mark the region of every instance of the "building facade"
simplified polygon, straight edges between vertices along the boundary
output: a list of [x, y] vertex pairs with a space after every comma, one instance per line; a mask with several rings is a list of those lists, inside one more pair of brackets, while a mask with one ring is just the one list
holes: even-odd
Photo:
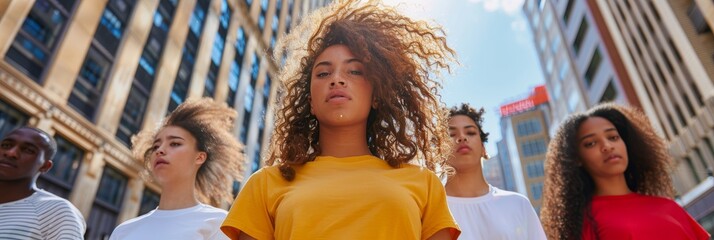
[[547, 148], [550, 139], [548, 130], [551, 113], [546, 86], [536, 86], [527, 97], [502, 105], [500, 109], [502, 132], [502, 139], [499, 144], [499, 155], [504, 154], [508, 155], [516, 191], [528, 197], [538, 214], [542, 205], [543, 185], [545, 178], [544, 165]]
[[238, 112], [234, 129], [235, 137], [245, 144], [245, 154], [251, 161], [250, 174], [261, 166], [261, 153], [268, 144], [273, 121], [272, 113], [278, 87], [270, 78], [276, 74], [280, 63], [273, 62], [267, 54], [275, 44], [305, 12], [323, 5], [328, 1], [291, 0], [54, 0], [0, 1], [0, 116], [0, 136], [22, 125], [34, 126], [53, 134], [59, 145], [59, 151], [51, 171], [41, 176], [37, 185], [71, 201], [81, 211], [88, 223], [86, 239], [102, 239], [108, 236], [117, 224], [157, 207], [160, 190], [155, 184], [143, 181], [139, 174], [142, 165], [130, 155], [131, 136], [144, 128], [153, 128], [168, 113], [188, 98], [209, 97], [226, 103]]
[[550, 96], [550, 103], [552, 108], [553, 120], [550, 124], [551, 136], [556, 131], [558, 126], [563, 119], [573, 112], [579, 112], [603, 102], [614, 102], [639, 107], [639, 102], [630, 81], [625, 72], [618, 68], [619, 59], [608, 52], [607, 44], [601, 34], [602, 30], [597, 27], [597, 17], [590, 12], [585, 1], [571, 0], [526, 0], [523, 9], [534, 36], [534, 42], [545, 77]]

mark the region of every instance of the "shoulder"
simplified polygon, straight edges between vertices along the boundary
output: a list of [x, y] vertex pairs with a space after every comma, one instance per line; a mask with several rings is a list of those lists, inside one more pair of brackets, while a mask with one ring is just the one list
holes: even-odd
[[50, 214], [55, 215], [59, 213], [72, 213], [62, 217], [75, 217], [83, 219], [82, 215], [76, 207], [72, 203], [65, 199], [57, 196], [51, 193], [44, 190], [38, 189], [36, 195], [34, 195], [32, 200], [33, 204], [37, 207], [38, 212], [42, 212]]
[[226, 210], [218, 208], [205, 204], [201, 204], [201, 208], [197, 211], [199, 212], [206, 215], [220, 217], [225, 217], [228, 213]]
[[507, 199], [515, 201], [530, 203], [527, 197], [519, 193], [500, 189], [492, 186], [493, 190], [493, 193], [494, 197], [498, 198]]
[[151, 217], [151, 216], [154, 211], [153, 210], [143, 215], [130, 219], [123, 222], [115, 228], [113, 235], [116, 233], [118, 233], [131, 228], [135, 226], [141, 225], [147, 221], [150, 221]]

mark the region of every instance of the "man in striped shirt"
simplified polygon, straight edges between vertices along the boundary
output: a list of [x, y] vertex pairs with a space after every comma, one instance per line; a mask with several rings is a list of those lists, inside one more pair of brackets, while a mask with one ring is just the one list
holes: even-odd
[[57, 150], [57, 144], [50, 135], [39, 129], [28, 127], [22, 127], [12, 131], [2, 138], [0, 142], [0, 239], [82, 239], [86, 228], [86, 224], [80, 212], [68, 201], [44, 190], [37, 189], [36, 182], [39, 175], [48, 171], [52, 166], [52, 158]]

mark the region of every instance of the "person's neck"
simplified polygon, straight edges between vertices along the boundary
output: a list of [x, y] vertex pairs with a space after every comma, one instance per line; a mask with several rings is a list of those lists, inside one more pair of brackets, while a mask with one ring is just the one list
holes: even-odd
[[366, 131], [366, 124], [361, 125], [343, 127], [334, 127], [320, 126], [319, 133], [319, 143], [321, 151], [320, 155], [338, 157], [347, 157], [365, 155], [372, 155], [367, 144]]
[[470, 169], [462, 169], [461, 171], [457, 171], [453, 176], [449, 177], [445, 186], [445, 189], [447, 196], [460, 197], [477, 197], [485, 195], [489, 192], [489, 186], [482, 172], [481, 167], [477, 167]]
[[160, 199], [158, 208], [161, 210], [172, 210], [188, 208], [197, 205], [199, 202], [196, 197], [195, 191], [194, 187], [195, 181], [190, 182], [165, 184], [162, 187], [162, 191]]
[[628, 194], [632, 192], [628, 187], [624, 174], [610, 177], [603, 177], [593, 178], [595, 185], [595, 191], [594, 196], [611, 196], [624, 195]]
[[23, 199], [32, 195], [35, 191], [35, 184], [34, 177], [30, 179], [24, 179], [13, 181], [0, 181], [0, 189], [2, 189], [3, 194], [0, 194], [0, 203], [6, 203]]

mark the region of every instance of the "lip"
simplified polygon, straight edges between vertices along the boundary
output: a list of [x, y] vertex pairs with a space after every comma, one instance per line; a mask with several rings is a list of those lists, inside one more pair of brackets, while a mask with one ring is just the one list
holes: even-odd
[[158, 158], [158, 160], [157, 158], [154, 164], [154, 168], [155, 168], [161, 165], [167, 165], [170, 163], [162, 158]]
[[17, 164], [11, 161], [4, 159], [0, 159], [0, 167], [6, 167], [17, 168]]
[[330, 90], [325, 100], [325, 102], [342, 102], [352, 100], [351, 96], [344, 91], [342, 90]]
[[605, 163], [613, 161], [621, 160], [622, 158], [623, 157], [617, 154], [610, 154], [604, 161]]
[[457, 148], [456, 152], [461, 153], [465, 153], [471, 151], [471, 148], [466, 145], [458, 145]]

